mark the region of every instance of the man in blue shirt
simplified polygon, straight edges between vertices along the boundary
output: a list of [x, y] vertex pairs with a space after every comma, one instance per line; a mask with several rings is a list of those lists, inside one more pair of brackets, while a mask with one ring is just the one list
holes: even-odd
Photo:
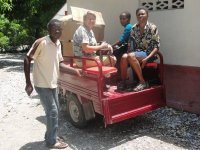
[[130, 35], [131, 30], [133, 26], [130, 22], [131, 18], [131, 14], [128, 12], [122, 12], [119, 17], [121, 25], [124, 27], [124, 31], [120, 37], [118, 41], [115, 42], [112, 46], [114, 50], [113, 55], [114, 53], [114, 55], [117, 59], [116, 67], [119, 69], [120, 67], [119, 68], [120, 62], [120, 60], [123, 54], [127, 52], [127, 45]]

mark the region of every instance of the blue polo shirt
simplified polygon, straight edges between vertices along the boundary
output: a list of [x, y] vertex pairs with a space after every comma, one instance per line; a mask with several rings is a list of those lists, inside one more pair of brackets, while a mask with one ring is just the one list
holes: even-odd
[[132, 30], [133, 25], [129, 23], [130, 24], [128, 24], [124, 27], [124, 31], [122, 35], [121, 35], [119, 40], [120, 42], [121, 43], [128, 42], [128, 40], [130, 36], [131, 28]]

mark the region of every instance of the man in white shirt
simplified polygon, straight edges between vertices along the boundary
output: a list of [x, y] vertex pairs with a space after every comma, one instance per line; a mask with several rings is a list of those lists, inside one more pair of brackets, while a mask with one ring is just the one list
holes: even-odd
[[44, 108], [46, 114], [47, 120], [45, 138], [46, 145], [51, 148], [56, 148], [60, 149], [62, 148], [66, 148], [68, 145], [61, 139], [57, 136], [58, 124], [58, 119], [59, 107], [57, 87], [57, 81], [59, 74], [59, 67], [60, 67], [80, 76], [79, 70], [69, 67], [62, 63], [63, 59], [61, 51], [61, 44], [59, 40], [61, 33], [61, 24], [59, 20], [53, 19], [48, 24], [48, 29], [49, 35], [39, 39], [35, 42], [27, 54], [24, 60], [24, 70], [26, 81], [26, 87], [25, 89], [28, 95], [32, 94], [33, 88], [30, 78], [30, 65], [32, 60], [34, 60], [33, 69], [33, 80], [35, 89], [40, 97], [40, 100]]

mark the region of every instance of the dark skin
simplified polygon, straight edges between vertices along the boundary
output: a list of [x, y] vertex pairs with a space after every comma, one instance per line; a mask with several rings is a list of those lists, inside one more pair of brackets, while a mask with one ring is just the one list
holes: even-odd
[[[125, 53], [122, 57], [120, 66], [122, 71], [121, 70], [121, 74], [122, 80], [125, 80], [127, 75], [127, 71], [128, 63], [130, 63], [131, 67], [134, 69], [138, 77], [140, 82], [145, 82], [144, 78], [142, 74], [142, 67], [143, 69], [149, 59], [150, 58], [156, 54], [158, 50], [157, 48], [154, 48], [150, 54], [145, 58], [136, 58], [134, 53], [126, 54]], [[142, 9], [138, 11], [136, 15], [140, 29], [140, 33], [143, 34], [144, 32], [145, 25], [147, 24], [148, 16], [147, 12], [144, 10]]]
[[[122, 13], [119, 18], [120, 20], [121, 25], [125, 27], [126, 25], [130, 23], [130, 19], [127, 18], [126, 13]], [[119, 40], [115, 42], [112, 46], [113, 47], [117, 46], [116, 45], [120, 44], [120, 41]]]
[[[26, 82], [26, 85], [25, 90], [28, 96], [30, 96], [33, 90], [33, 88], [30, 78], [30, 69], [31, 61], [33, 60], [30, 56], [26, 56], [24, 60], [24, 70]], [[62, 32], [60, 23], [55, 23], [49, 27], [48, 30], [50, 38], [53, 43], [56, 43], [57, 41], [60, 37]], [[80, 76], [81, 76], [81, 70], [75, 69], [66, 65], [62, 62], [60, 62], [60, 67], [63, 69], [67, 70], [67, 71], [77, 75]], [[34, 52], [32, 53], [30, 54], [33, 55], [34, 55], [35, 52]]]
[[[147, 24], [148, 16], [148, 14], [144, 11], [146, 10], [140, 10], [137, 14], [137, 18], [140, 28], [140, 33], [143, 34], [144, 32], [145, 25]], [[149, 59], [150, 58], [156, 54], [158, 50], [157, 48], [154, 48], [150, 54], [145, 58], [141, 60], [139, 60], [141, 64], [141, 66], [143, 69]]]

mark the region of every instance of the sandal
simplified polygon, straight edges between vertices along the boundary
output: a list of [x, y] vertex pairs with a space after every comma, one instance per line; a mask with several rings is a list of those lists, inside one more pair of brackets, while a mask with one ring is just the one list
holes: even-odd
[[145, 82], [141, 82], [132, 90], [135, 92], [141, 91], [147, 88], [148, 86], [149, 85]]
[[50, 146], [49, 147], [49, 148], [58, 149], [63, 149], [69, 146], [68, 145], [68, 144], [63, 142], [57, 141], [54, 145]]

